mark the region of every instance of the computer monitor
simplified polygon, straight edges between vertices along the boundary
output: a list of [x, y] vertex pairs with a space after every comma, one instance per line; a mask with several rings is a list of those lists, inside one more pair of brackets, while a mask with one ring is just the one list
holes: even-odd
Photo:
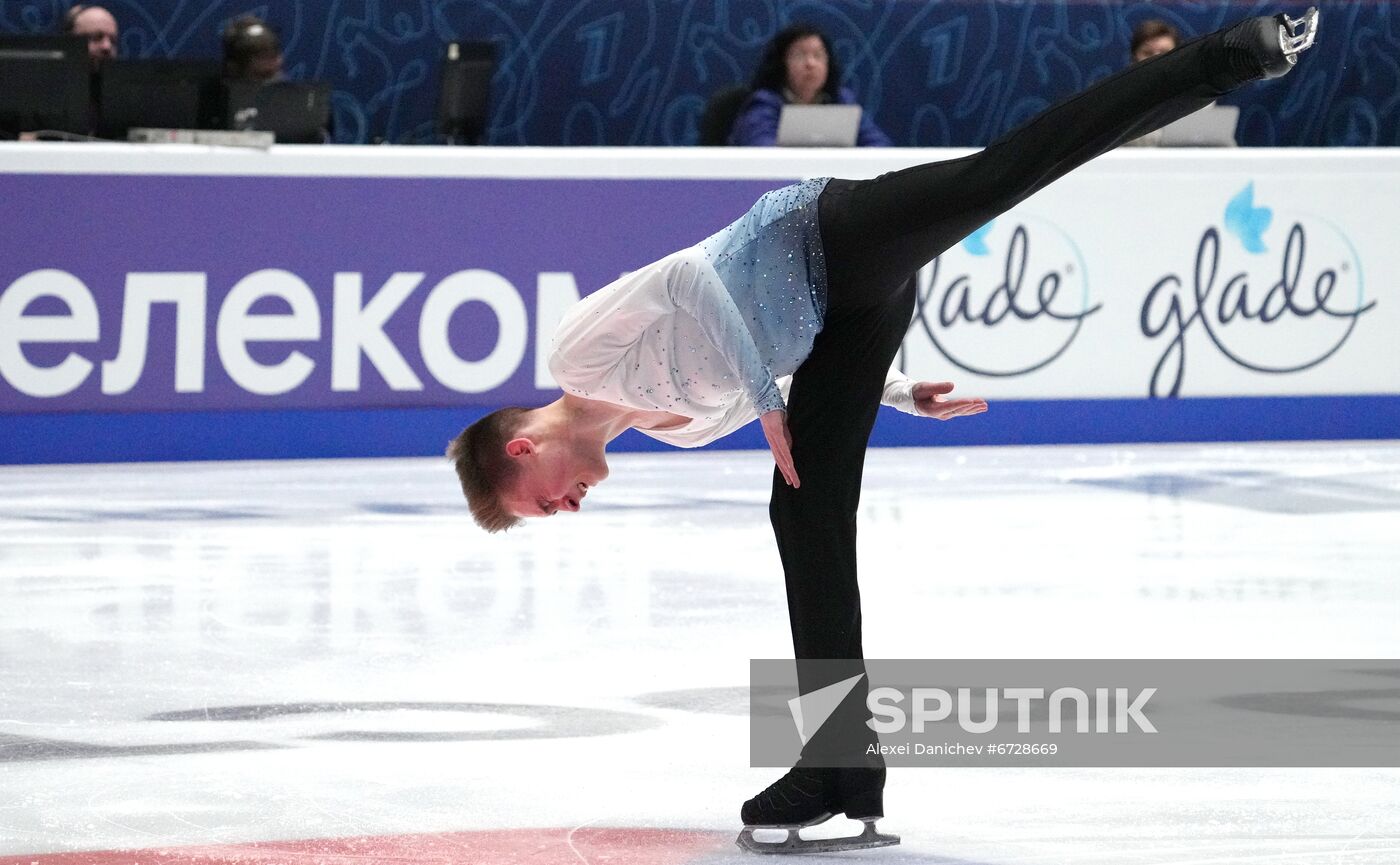
[[220, 128], [222, 119], [220, 81], [221, 65], [215, 60], [145, 59], [112, 61], [104, 65], [99, 84], [100, 100], [100, 134], [107, 138], [126, 139], [131, 128], [192, 129]]
[[273, 132], [277, 143], [323, 143], [328, 140], [331, 121], [332, 87], [327, 81], [279, 81], [267, 83], [245, 80], [231, 79], [224, 82], [227, 96], [225, 122], [225, 128]]
[[91, 85], [86, 41], [82, 37], [74, 36], [0, 34], [0, 109], [0, 131], [11, 137], [23, 132], [51, 131], [69, 133], [87, 133], [90, 125]]
[[454, 42], [447, 45], [440, 77], [440, 88], [436, 127], [439, 135], [444, 136], [449, 143], [479, 144], [485, 133], [489, 116], [489, 93], [497, 62], [497, 46], [493, 41]]

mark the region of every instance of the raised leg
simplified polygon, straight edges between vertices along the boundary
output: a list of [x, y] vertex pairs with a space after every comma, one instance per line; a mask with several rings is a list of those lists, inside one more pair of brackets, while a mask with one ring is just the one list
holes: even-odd
[[1197, 110], [1244, 83], [1285, 73], [1316, 37], [1316, 10], [1296, 21], [1283, 17], [1250, 19], [1108, 76], [1084, 91], [1044, 111], [978, 153], [965, 158], [915, 166], [868, 181], [831, 181], [821, 199], [821, 225], [829, 277], [829, 307], [885, 302], [913, 272], [970, 233], [1076, 167], [1113, 148]]

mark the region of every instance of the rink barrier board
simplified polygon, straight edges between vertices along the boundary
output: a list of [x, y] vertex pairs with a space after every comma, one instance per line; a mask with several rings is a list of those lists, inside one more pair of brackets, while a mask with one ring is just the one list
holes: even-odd
[[[91, 366], [82, 382], [50, 396], [18, 382], [0, 375], [0, 463], [28, 463], [437, 455], [462, 426], [498, 405], [540, 405], [559, 394], [543, 370], [541, 346], [564, 308], [560, 286], [587, 294], [636, 264], [702, 237], [783, 180], [826, 174], [861, 178], [958, 153], [939, 151], [724, 152], [662, 148], [484, 148], [467, 161], [451, 148], [278, 148], [258, 153], [194, 147], [0, 144], [0, 186], [23, 200], [48, 201], [14, 226], [0, 271], [0, 299], [23, 280], [61, 280], [96, 306], [101, 337], [39, 346], [22, 366], [44, 374], [68, 350]], [[1400, 153], [1377, 150], [1116, 153], [1093, 162], [968, 237], [921, 274], [915, 320], [901, 350], [900, 367], [917, 379], [957, 381], [959, 393], [988, 397], [991, 414], [944, 425], [885, 411], [873, 440], [877, 446], [1400, 438], [1400, 371], [1393, 336], [1400, 327], [1400, 250], [1390, 233], [1400, 189]], [[262, 286], [257, 302], [311, 296], [321, 331], [313, 340], [281, 339], [253, 358], [261, 369], [294, 348], [309, 353], [311, 371], [302, 382], [255, 388], [235, 374], [218, 325], [258, 316], [224, 314], [235, 288], [273, 272], [282, 295]], [[364, 361], [357, 383], [335, 385], [338, 279], [344, 273], [380, 296], [392, 276], [419, 280], [386, 323], [364, 325], [396, 348], [422, 386], [391, 382], [382, 361]], [[516, 353], [505, 378], [450, 380], [428, 366], [424, 321], [460, 362], [511, 344]], [[204, 349], [183, 348], [161, 278], [201, 279]], [[221, 192], [243, 196], [263, 216], [233, 237], [221, 211], [201, 205]], [[523, 317], [485, 316], [458, 279], [489, 280]], [[1123, 188], [1168, 184], [1175, 192], [1152, 207], [1083, 207], [1084, 202], [1120, 202]], [[128, 317], [150, 334], [134, 381], [123, 380]], [[33, 321], [56, 312], [50, 286], [36, 303], [20, 346], [36, 342]], [[715, 448], [763, 448], [763, 437], [752, 427]], [[69, 243], [74, 210], [89, 215], [88, 244]], [[629, 432], [614, 450], [661, 450], [666, 446]], [[180, 359], [203, 363], [197, 386], [183, 387]], [[435, 319], [425, 311], [439, 293], [457, 303]], [[668, 194], [684, 194], [693, 207], [657, 210]], [[602, 209], [613, 214], [606, 231], [584, 230]], [[234, 348], [257, 342], [256, 335], [230, 328]], [[345, 308], [357, 315], [369, 305], [353, 292]]]
[[[354, 410], [221, 411], [180, 413], [66, 413], [0, 416], [0, 464], [21, 464], [378, 457], [426, 457], [442, 455], [450, 438], [491, 409], [467, 407]], [[1360, 395], [1346, 396], [1193, 398], [1175, 399], [993, 400], [985, 415], [943, 422], [882, 409], [870, 444], [885, 447], [1329, 440], [1400, 438], [1400, 395]], [[766, 449], [759, 425], [752, 424], [704, 449]], [[610, 446], [612, 451], [677, 451], [634, 431], [627, 431]]]

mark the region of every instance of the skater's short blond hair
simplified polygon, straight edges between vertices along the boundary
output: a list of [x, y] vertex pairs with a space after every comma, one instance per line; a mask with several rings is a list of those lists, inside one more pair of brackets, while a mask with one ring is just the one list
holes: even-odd
[[467, 427], [449, 443], [446, 455], [453, 462], [471, 513], [476, 523], [488, 532], [495, 533], [523, 524], [523, 520], [511, 512], [504, 500], [504, 493], [515, 481], [519, 470], [504, 449], [517, 432], [528, 409], [517, 407], [507, 407], [488, 414]]

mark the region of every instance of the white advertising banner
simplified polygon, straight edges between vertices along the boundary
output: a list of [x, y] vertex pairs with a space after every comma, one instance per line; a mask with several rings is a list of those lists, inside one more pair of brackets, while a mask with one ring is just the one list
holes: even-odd
[[1295, 160], [1161, 154], [1089, 166], [1062, 180], [967, 238], [920, 274], [918, 313], [905, 344], [905, 366], [913, 376], [955, 378], [963, 389], [1002, 398], [1400, 394], [1400, 159], [1373, 173], [1354, 170], [1345, 157], [1313, 154]]

